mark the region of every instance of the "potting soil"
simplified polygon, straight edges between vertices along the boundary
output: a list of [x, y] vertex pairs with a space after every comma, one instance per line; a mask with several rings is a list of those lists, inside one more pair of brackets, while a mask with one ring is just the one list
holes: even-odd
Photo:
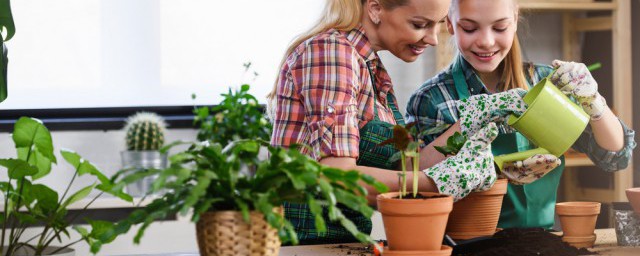
[[509, 255], [526, 256], [530, 255], [551, 256], [566, 256], [589, 255], [597, 255], [598, 253], [590, 251], [584, 248], [578, 249], [562, 241], [560, 237], [549, 232], [541, 228], [509, 228], [495, 233], [492, 240], [484, 240], [473, 242], [473, 249], [467, 253], [461, 254], [454, 253], [453, 255], [477, 256], [492, 255], [508, 256]]

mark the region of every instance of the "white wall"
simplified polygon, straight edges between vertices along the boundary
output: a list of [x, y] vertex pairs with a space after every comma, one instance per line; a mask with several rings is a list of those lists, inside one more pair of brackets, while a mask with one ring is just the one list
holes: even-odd
[[[58, 151], [62, 147], [75, 150], [102, 170], [107, 175], [111, 175], [120, 168], [120, 161], [119, 152], [124, 149], [123, 131], [72, 131], [70, 132], [52, 132], [55, 147]], [[193, 225], [187, 222], [158, 225], [148, 231], [147, 239], [143, 239], [144, 247], [134, 247], [127, 241], [130, 237], [118, 239], [115, 245], [106, 246], [100, 255], [147, 253], [162, 251], [167, 252], [174, 252], [197, 251], [195, 241], [191, 241], [195, 236], [188, 235], [194, 230]], [[557, 14], [539, 14], [526, 20], [529, 25], [529, 33], [521, 33], [521, 40], [525, 50], [526, 57], [534, 62], [545, 63], [549, 64], [553, 59], [561, 57], [561, 17]], [[380, 54], [392, 78], [402, 112], [411, 93], [427, 79], [436, 73], [434, 66], [434, 49], [429, 49], [416, 63], [404, 63], [385, 52]], [[58, 156], [60, 164], [52, 170], [54, 174], [42, 181], [59, 190], [63, 190], [73, 173], [69, 166], [64, 163], [62, 157]], [[166, 141], [183, 140], [194, 140], [197, 132], [190, 129], [169, 129]], [[0, 133], [0, 158], [16, 156], [8, 133]], [[375, 217], [374, 230], [376, 238], [383, 237], [380, 220]], [[73, 188], [79, 188], [90, 184], [91, 180], [80, 179]], [[0, 179], [6, 179], [6, 172], [0, 173]], [[86, 250], [86, 246], [79, 244], [78, 249]], [[89, 255], [84, 252], [77, 255]], [[518, 31], [523, 32], [526, 28]]]

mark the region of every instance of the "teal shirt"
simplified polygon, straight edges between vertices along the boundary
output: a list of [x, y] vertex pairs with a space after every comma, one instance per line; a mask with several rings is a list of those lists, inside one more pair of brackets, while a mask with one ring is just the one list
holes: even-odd
[[[507, 194], [504, 199], [499, 225], [503, 228], [516, 227], [538, 227], [549, 228], [553, 226], [554, 222], [556, 194], [564, 166], [564, 157], [561, 165], [540, 179], [530, 184], [521, 186], [509, 184]], [[420, 132], [443, 124], [454, 124], [458, 119], [458, 113], [454, 103], [460, 99], [456, 90], [452, 73], [452, 65], [434, 77], [428, 80], [417, 90], [410, 97], [406, 112], [406, 123], [417, 122], [416, 126]], [[634, 138], [635, 132], [620, 121], [624, 131], [625, 141], [624, 149], [616, 152], [605, 150], [597, 145], [590, 126], [588, 126], [573, 146], [575, 150], [586, 153], [597, 166], [606, 171], [614, 171], [626, 168], [631, 158], [632, 150], [636, 145]], [[525, 150], [534, 147], [529, 141], [517, 134], [514, 129], [505, 124], [497, 124], [501, 135], [492, 143], [493, 154], [497, 155]], [[489, 93], [471, 66], [463, 58], [459, 57], [455, 61], [459, 61], [470, 95], [485, 94]], [[549, 74], [553, 69], [549, 66], [524, 63], [525, 77], [529, 86], [533, 85]], [[427, 145], [443, 133], [426, 135], [422, 138]]]

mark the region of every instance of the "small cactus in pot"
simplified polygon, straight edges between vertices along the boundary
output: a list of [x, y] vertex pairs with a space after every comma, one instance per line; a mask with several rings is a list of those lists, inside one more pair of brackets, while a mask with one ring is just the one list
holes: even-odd
[[139, 112], [127, 119], [125, 127], [126, 135], [126, 142], [127, 150], [135, 151], [158, 150], [164, 145], [164, 135], [166, 131], [166, 124], [163, 118], [154, 113], [146, 112]]
[[[147, 112], [140, 112], [128, 117], [124, 128], [125, 134], [126, 146], [127, 150], [121, 153], [123, 168], [135, 172], [143, 172], [152, 169], [162, 169], [167, 167], [167, 154], [159, 151], [164, 144], [166, 129], [166, 124], [163, 118], [155, 113]], [[147, 177], [146, 179], [140, 180], [127, 186], [127, 192], [133, 196], [143, 196], [147, 194], [154, 177]]]

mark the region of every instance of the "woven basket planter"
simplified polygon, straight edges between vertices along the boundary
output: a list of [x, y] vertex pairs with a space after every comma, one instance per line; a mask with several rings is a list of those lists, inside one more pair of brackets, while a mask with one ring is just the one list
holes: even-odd
[[264, 219], [263, 214], [256, 211], [250, 213], [251, 224], [244, 222], [241, 212], [237, 211], [220, 211], [216, 212], [209, 212], [202, 214], [196, 225], [197, 239], [201, 256], [235, 256], [239, 255], [256, 256], [278, 256], [281, 243], [278, 236], [277, 230], [271, 227]]

